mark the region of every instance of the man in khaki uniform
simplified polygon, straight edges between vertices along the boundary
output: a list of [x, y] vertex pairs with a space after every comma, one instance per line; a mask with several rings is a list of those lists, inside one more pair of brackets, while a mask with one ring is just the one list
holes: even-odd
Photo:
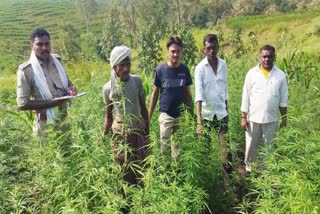
[[47, 123], [54, 124], [57, 122], [57, 118], [63, 118], [66, 114], [66, 103], [62, 100], [53, 99], [67, 95], [76, 95], [77, 91], [76, 89], [69, 80], [68, 77], [59, 60], [54, 57], [50, 54], [51, 50], [50, 35], [45, 29], [36, 29], [31, 33], [30, 44], [32, 51], [30, 58], [28, 61], [19, 66], [17, 74], [17, 102], [19, 110], [31, 110], [35, 113], [35, 117], [33, 131], [34, 135], [40, 137], [42, 142], [44, 141], [44, 132], [47, 128]]

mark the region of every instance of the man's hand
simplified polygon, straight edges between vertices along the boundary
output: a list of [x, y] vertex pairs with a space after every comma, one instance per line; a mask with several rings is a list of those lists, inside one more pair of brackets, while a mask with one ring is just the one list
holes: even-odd
[[144, 130], [146, 128], [145, 123], [144, 121], [139, 121], [137, 124], [137, 128], [140, 130]]
[[77, 91], [76, 87], [72, 86], [68, 88], [68, 94], [72, 96], [73, 96], [77, 95]]
[[241, 120], [241, 128], [245, 131], [247, 131], [249, 126], [249, 122], [248, 122], [246, 117], [242, 117]]
[[102, 135], [105, 136], [106, 136], [111, 128], [112, 124], [113, 123], [108, 123], [107, 121], [106, 125], [105, 123], [102, 131]]
[[287, 125], [286, 118], [282, 118], [280, 125], [280, 128], [285, 128]]
[[197, 125], [196, 132], [197, 136], [200, 138], [202, 131], [202, 124], [198, 123]]
[[287, 124], [286, 121], [287, 107], [279, 107], [279, 110], [281, 115], [281, 119], [280, 128], [282, 128], [286, 127]]

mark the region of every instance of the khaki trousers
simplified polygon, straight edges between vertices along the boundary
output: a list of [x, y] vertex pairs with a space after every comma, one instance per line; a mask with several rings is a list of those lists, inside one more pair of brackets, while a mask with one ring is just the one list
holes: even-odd
[[159, 121], [160, 127], [160, 136], [161, 152], [164, 153], [168, 151], [169, 145], [170, 143], [171, 147], [171, 156], [172, 160], [175, 160], [179, 153], [179, 151], [176, 144], [172, 139], [172, 135], [178, 130], [179, 126], [179, 119], [177, 118], [172, 117], [167, 114], [162, 112], [163, 113], [160, 113], [158, 121]]
[[[47, 124], [47, 119], [43, 120], [41, 118], [39, 113], [35, 113], [35, 116], [33, 124], [33, 136], [39, 139], [41, 143], [45, 143], [46, 142], [47, 134], [47, 130], [49, 126], [48, 122]], [[54, 110], [56, 117], [56, 123], [54, 126], [54, 130], [57, 131], [66, 132], [70, 130], [70, 126], [65, 120], [67, 116], [67, 106], [68, 104], [66, 102], [59, 107], [55, 107]]]
[[260, 144], [264, 147], [268, 145], [272, 145], [274, 142], [275, 136], [278, 126], [278, 122], [276, 121], [277, 122], [265, 123], [267, 124], [262, 124], [251, 122], [250, 121], [248, 129], [246, 132], [246, 144], [245, 157], [246, 171], [250, 172], [252, 169], [252, 164], [256, 161], [257, 151]]

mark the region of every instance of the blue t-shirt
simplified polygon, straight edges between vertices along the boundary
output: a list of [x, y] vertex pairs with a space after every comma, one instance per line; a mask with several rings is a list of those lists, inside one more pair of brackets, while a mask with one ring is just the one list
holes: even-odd
[[154, 85], [160, 88], [160, 112], [166, 113], [172, 117], [176, 118], [180, 116], [180, 105], [185, 102], [185, 93], [186, 87], [192, 84], [192, 80], [191, 77], [190, 72], [187, 66], [181, 63], [179, 67], [175, 68], [171, 67], [166, 63], [165, 63], [158, 66], [155, 71], [155, 76]]

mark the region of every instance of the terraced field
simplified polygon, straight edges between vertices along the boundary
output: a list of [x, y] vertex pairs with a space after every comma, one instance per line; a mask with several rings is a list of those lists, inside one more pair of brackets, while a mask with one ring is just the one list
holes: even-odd
[[[23, 0], [7, 1], [5, 0], [0, 2], [0, 47], [1, 45], [0, 54], [0, 73], [11, 73], [15, 72], [16, 66], [24, 60], [29, 53], [29, 35], [32, 30], [38, 27], [42, 27], [46, 29], [50, 32], [53, 39], [57, 39], [61, 32], [62, 26], [69, 24], [73, 25], [76, 30], [80, 30], [80, 32], [85, 32], [86, 28], [85, 20], [80, 13], [79, 6], [73, 1], [38, 1], [33, 0], [21, 1]], [[98, 23], [103, 22], [98, 13], [98, 17], [93, 19], [91, 32], [98, 32], [100, 29], [96, 27]]]

